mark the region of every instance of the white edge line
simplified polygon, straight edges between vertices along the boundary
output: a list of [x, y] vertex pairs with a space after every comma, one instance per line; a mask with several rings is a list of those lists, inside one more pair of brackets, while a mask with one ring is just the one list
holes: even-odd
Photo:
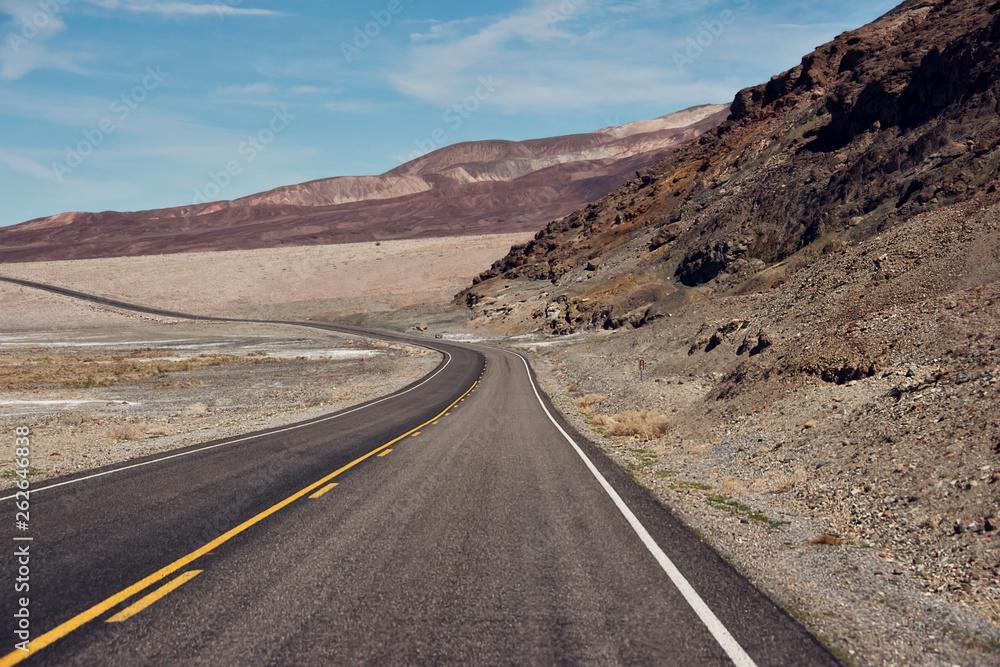
[[[372, 402], [346, 411], [277, 430], [254, 434], [240, 437], [197, 449], [174, 454], [144, 462], [110, 470], [44, 487], [29, 489], [32, 494], [39, 492], [85, 481], [104, 476], [210, 450], [220, 447], [287, 432], [339, 418], [370, 407], [405, 394], [417, 389], [429, 382], [449, 366], [453, 358], [451, 354], [444, 350], [436, 350], [446, 355], [445, 363], [434, 373], [426, 378], [418, 384], [404, 391], [394, 393]], [[0, 498], [0, 502], [16, 498], [17, 494]]]
[[682, 595], [735, 665], [739, 667], [757, 667], [755, 663], [711, 610], [693, 587], [660, 547], [616, 491], [600, 472], [579, 446], [553, 417], [545, 405], [534, 382], [526, 359], [516, 352], [510, 351], [522, 360], [535, 396], [547, 417], [574, 449], [626, 519], [630, 525]]

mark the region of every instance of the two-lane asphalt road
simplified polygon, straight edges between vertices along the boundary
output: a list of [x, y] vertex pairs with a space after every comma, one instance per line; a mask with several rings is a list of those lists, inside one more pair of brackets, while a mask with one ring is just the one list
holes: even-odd
[[[30, 600], [31, 654], [16, 650], [18, 559], [8, 555], [0, 568], [4, 617], [0, 664], [158, 665], [163, 664], [536, 664], [569, 663], [685, 665], [729, 664], [764, 665], [838, 664], [825, 649], [560, 418], [537, 388], [525, 359], [505, 350], [417, 339], [445, 357], [434, 373], [398, 393], [311, 422], [205, 445], [38, 485], [31, 495]], [[10, 555], [18, 548], [14, 498], [0, 501], [1, 534]]]

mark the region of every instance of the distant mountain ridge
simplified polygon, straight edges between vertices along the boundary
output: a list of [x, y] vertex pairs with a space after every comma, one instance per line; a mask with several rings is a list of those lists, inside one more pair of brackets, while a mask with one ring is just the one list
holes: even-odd
[[319, 244], [537, 230], [546, 223], [612, 191], [641, 169], [653, 164], [671, 150], [721, 123], [728, 114], [728, 106], [706, 104], [659, 118], [581, 134], [517, 142], [499, 140], [461, 143], [439, 149], [379, 176], [337, 177], [282, 187], [238, 199], [139, 212], [65, 213], [0, 229], [0, 262], [15, 262]]

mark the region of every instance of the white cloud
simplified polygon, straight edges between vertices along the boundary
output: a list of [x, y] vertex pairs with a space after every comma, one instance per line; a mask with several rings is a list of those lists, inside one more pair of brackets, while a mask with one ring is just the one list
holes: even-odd
[[299, 86], [293, 87], [288, 91], [292, 94], [297, 95], [329, 94], [330, 89], [321, 87], [304, 85], [305, 86]]
[[[800, 61], [801, 57], [839, 31], [840, 26], [803, 16], [803, 26], [793, 30], [764, 9], [735, 0], [630, 0], [608, 3], [591, 0], [537, 0], [529, 8], [486, 20], [431, 25], [410, 38], [404, 68], [392, 67], [387, 63], [381, 73], [400, 93], [448, 109], [475, 93], [480, 77], [493, 76], [501, 85], [487, 103], [493, 109], [509, 113], [557, 113], [561, 110], [615, 108], [625, 105], [676, 108], [683, 105], [730, 101], [739, 88], [754, 84]], [[718, 18], [724, 8], [736, 15], [684, 68], [675, 59], [706, 29], [705, 20]], [[553, 6], [560, 12], [553, 22]]]
[[0, 48], [0, 79], [12, 80], [21, 78], [34, 70], [46, 68], [83, 73], [79, 63], [90, 58], [86, 54], [52, 53], [47, 47], [47, 42], [67, 28], [61, 16], [62, 4], [57, 2], [45, 6], [26, 0], [0, 0], [0, 13], [10, 16], [11, 20], [0, 26], [3, 36], [3, 44]]
[[259, 82], [246, 85], [237, 85], [227, 86], [219, 89], [219, 94], [226, 96], [253, 96], [286, 94], [301, 95], [329, 94], [331, 92], [330, 88], [308, 85], [294, 86], [286, 89], [280, 88], [272, 83], [264, 82]]
[[458, 37], [461, 33], [462, 27], [472, 24], [480, 20], [474, 17], [446, 22], [434, 21], [430, 21], [430, 27], [424, 33], [416, 32], [410, 34], [410, 39], [416, 43], [437, 41], [451, 37]]
[[[92, 4], [110, 9], [122, 9], [128, 11], [154, 13], [167, 16], [203, 16], [207, 15], [226, 16], [278, 16], [282, 13], [271, 10], [242, 8], [225, 4], [200, 4], [184, 2], [157, 2], [153, 0], [86, 0]], [[232, 0], [233, 5], [243, 4], [241, 0]]]
[[328, 102], [323, 106], [328, 110], [335, 113], [351, 114], [371, 112], [377, 109], [378, 105], [369, 102], [357, 100], [346, 100], [342, 101], [332, 101]]
[[277, 93], [278, 89], [270, 83], [261, 82], [247, 85], [234, 85], [225, 87], [220, 89], [219, 93], [225, 96], [265, 95], [269, 95]]
[[576, 0], [573, 18], [581, 21], [553, 20], [551, 7], [561, 7], [562, 3], [540, 2], [530, 8], [475, 27], [466, 25], [432, 26], [429, 32], [412, 40], [405, 70], [387, 71], [386, 75], [401, 93], [444, 107], [451, 107], [476, 92], [480, 77], [493, 76], [500, 85], [488, 103], [509, 112], [619, 107], [623, 104], [653, 104], [671, 107], [730, 99], [735, 91], [733, 85], [719, 82], [694, 83], [681, 75], [672, 64], [667, 37], [646, 29], [642, 16], [636, 16], [631, 23], [612, 31], [602, 31], [608, 7]]
[[0, 148], [0, 162], [6, 165], [10, 168], [18, 172], [26, 174], [36, 178], [54, 182], [58, 181], [56, 175], [50, 170], [38, 163], [30, 159]]

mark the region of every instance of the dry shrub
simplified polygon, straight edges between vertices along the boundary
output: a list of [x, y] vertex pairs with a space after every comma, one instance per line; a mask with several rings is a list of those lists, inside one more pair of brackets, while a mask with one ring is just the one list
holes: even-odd
[[229, 364], [249, 364], [270, 363], [274, 359], [257, 356], [240, 356], [220, 354], [205, 354], [186, 359], [177, 360], [164, 358], [166, 353], [146, 350], [137, 350], [118, 354], [74, 354], [44, 355], [41, 350], [36, 354], [0, 355], [0, 391], [17, 391], [52, 386], [83, 388], [109, 387], [123, 382], [147, 380], [161, 380], [169, 373], [190, 371], [202, 367]]
[[785, 471], [779, 469], [766, 472], [751, 483], [751, 490], [758, 492], [766, 492], [775, 494], [779, 494], [789, 492], [797, 486], [805, 483], [808, 478], [803, 468], [799, 468], [790, 474]]
[[584, 412], [588, 412], [595, 406], [605, 400], [606, 396], [598, 394], [588, 394], [576, 400], [575, 404], [578, 409]]
[[207, 414], [208, 410], [207, 406], [202, 403], [195, 403], [187, 406], [183, 412], [184, 416], [191, 417], [201, 416]]
[[746, 493], [747, 489], [743, 483], [739, 478], [730, 476], [722, 479], [719, 486], [721, 492], [728, 496], [740, 495]]
[[581, 390], [581, 388], [577, 382], [573, 381], [573, 382], [569, 383], [567, 387], [567, 391], [573, 393], [577, 392]]
[[644, 412], [634, 411], [628, 411], [613, 415], [598, 415], [594, 417], [594, 423], [606, 429], [608, 434], [616, 436], [635, 437], [644, 441], [653, 440], [661, 437], [669, 431], [672, 421], [668, 416], [654, 410], [649, 410]]
[[67, 412], [59, 415], [59, 422], [68, 426], [79, 426], [90, 421], [92, 419], [88, 415], [78, 412]]
[[127, 441], [136, 440], [142, 437], [148, 431], [148, 426], [144, 423], [126, 423], [113, 426], [109, 430], [109, 434], [115, 441]]
[[193, 379], [195, 380], [181, 381], [173, 381], [156, 383], [155, 388], [159, 389], [178, 388], [193, 388], [202, 384], [201, 380]]

